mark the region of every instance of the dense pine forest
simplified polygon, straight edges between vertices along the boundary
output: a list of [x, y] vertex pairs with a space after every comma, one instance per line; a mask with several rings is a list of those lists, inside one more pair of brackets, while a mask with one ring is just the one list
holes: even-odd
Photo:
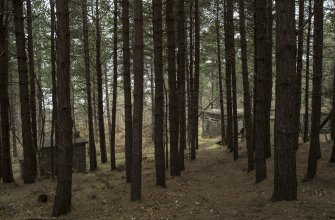
[[331, 0], [150, 0], [0, 0], [0, 219], [169, 219], [335, 219], [335, 1]]

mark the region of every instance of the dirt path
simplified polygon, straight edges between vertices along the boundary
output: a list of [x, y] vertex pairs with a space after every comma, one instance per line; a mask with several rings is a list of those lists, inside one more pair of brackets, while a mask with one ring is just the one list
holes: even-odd
[[[328, 164], [328, 156], [330, 152], [329, 144], [322, 147], [324, 158], [319, 163], [317, 180], [303, 185], [301, 181], [306, 168], [308, 146], [302, 146], [298, 152], [297, 167], [299, 188], [298, 201], [274, 203], [270, 201], [273, 184], [273, 163], [272, 159], [267, 160], [268, 170], [268, 179], [259, 184], [255, 184], [254, 172], [246, 173], [246, 160], [243, 156], [244, 152], [242, 151], [242, 158], [237, 162], [233, 162], [231, 154], [221, 147], [214, 144], [216, 140], [208, 140], [202, 142], [195, 161], [186, 163], [186, 170], [182, 174], [181, 178], [167, 178], [167, 188], [163, 189], [155, 186], [154, 171], [154, 164], [152, 160], [144, 161], [142, 188], [143, 202], [130, 203], [129, 199], [130, 186], [124, 183], [124, 171], [108, 172], [108, 164], [96, 173], [75, 174], [73, 182], [73, 210], [65, 219], [214, 219], [326, 219], [335, 218], [335, 165]], [[50, 216], [55, 187], [55, 181], [48, 179], [44, 179], [33, 185], [0, 185], [0, 219], [22, 219], [32, 217], [46, 217]], [[37, 198], [40, 193], [46, 193], [50, 198], [47, 203], [37, 203]]]

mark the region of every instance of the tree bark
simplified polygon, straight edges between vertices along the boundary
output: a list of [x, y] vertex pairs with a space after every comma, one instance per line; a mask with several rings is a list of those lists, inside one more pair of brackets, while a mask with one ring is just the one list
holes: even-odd
[[59, 146], [58, 154], [59, 158], [58, 165], [57, 188], [54, 203], [52, 215], [57, 217], [69, 213], [71, 209], [72, 176], [72, 125], [73, 125], [71, 113], [70, 90], [70, 41], [69, 18], [68, 0], [56, 0], [57, 16], [57, 23], [58, 51], [58, 63], [59, 69], [57, 78], [60, 79], [57, 84], [57, 95], [58, 103], [57, 108], [59, 132], [58, 140]]
[[322, 82], [322, 76], [323, 54], [323, 0], [314, 0], [314, 28], [313, 57], [313, 80], [312, 103], [311, 128], [310, 143], [310, 147], [308, 159], [308, 167], [306, 175], [303, 181], [308, 181], [314, 179], [316, 174], [317, 166], [317, 161], [320, 157], [321, 159], [320, 140], [319, 136], [320, 128], [319, 130], [321, 111], [321, 104]]
[[100, 11], [99, 7], [100, 5], [99, 0], [96, 0], [96, 15], [95, 19], [96, 25], [96, 66], [97, 80], [98, 102], [98, 111], [99, 133], [100, 148], [101, 158], [101, 162], [106, 164], [107, 160], [107, 153], [106, 149], [105, 132], [104, 120], [103, 103], [103, 98], [102, 79], [102, 75], [101, 54], [101, 40]]
[[266, 95], [263, 95], [267, 92], [267, 79], [269, 78], [267, 75], [272, 73], [267, 72], [266, 59], [266, 51], [267, 47], [266, 43], [267, 37], [267, 28], [266, 24], [267, 16], [266, 6], [268, 0], [255, 0], [255, 44], [256, 62], [255, 66], [256, 80], [256, 85], [254, 97], [254, 105], [255, 111], [254, 115], [255, 133], [254, 137], [255, 149], [255, 158], [256, 178], [256, 182], [260, 182], [266, 178], [266, 148], [267, 150], [266, 142], [267, 110], [267, 99]]
[[276, 46], [277, 50], [276, 55], [276, 104], [275, 127], [274, 174], [274, 187], [272, 199], [274, 201], [291, 200], [296, 200], [297, 198], [296, 160], [295, 141], [295, 115], [291, 113], [295, 111], [296, 105], [297, 97], [292, 95], [296, 90], [295, 79], [294, 81], [296, 70], [296, 50], [295, 17], [295, 2], [290, 0], [276, 0], [276, 7], [277, 14], [276, 19], [277, 29]]
[[298, 36], [297, 61], [296, 75], [295, 84], [295, 90], [296, 100], [294, 112], [295, 112], [294, 125], [294, 133], [295, 149], [298, 149], [299, 143], [300, 120], [301, 98], [302, 76], [303, 62], [302, 57], [303, 59], [303, 49], [304, 33], [303, 29], [301, 29], [304, 24], [304, 0], [299, 0], [299, 9]]
[[224, 114], [223, 87], [222, 71], [221, 52], [220, 30], [220, 25], [219, 12], [220, 14], [219, 5], [219, 0], [216, 0], [216, 27], [217, 47], [217, 53], [218, 65], [219, 83], [220, 103], [220, 108], [221, 128], [221, 138], [222, 144], [223, 146], [226, 142], [225, 137], [226, 132], [225, 131], [225, 118]]
[[[191, 144], [191, 149], [198, 149], [198, 126], [199, 104], [199, 89], [200, 67], [200, 19], [199, 4], [199, 0], [195, 0], [194, 5], [194, 67], [193, 88], [193, 113], [194, 111], [193, 118], [193, 137], [192, 141], [195, 143]], [[191, 154], [191, 160], [196, 158], [195, 157], [195, 151], [194, 154]]]
[[14, 19], [15, 27], [16, 44], [17, 52], [18, 67], [20, 88], [21, 117], [22, 125], [22, 132], [24, 160], [23, 177], [25, 185], [26, 184], [34, 183], [36, 176], [36, 163], [35, 150], [33, 141], [32, 137], [31, 116], [31, 110], [29, 100], [28, 75], [27, 58], [25, 50], [25, 42], [23, 10], [23, 3], [18, 0], [13, 0]]
[[0, 67], [1, 65], [0, 72], [0, 108], [1, 116], [0, 114], [1, 132], [0, 139], [1, 145], [0, 149], [1, 153], [0, 163], [2, 164], [0, 172], [4, 183], [10, 183], [14, 182], [12, 168], [10, 148], [10, 127], [9, 88], [9, 74], [8, 39], [8, 22], [5, 11], [7, 6], [5, 0], [0, 0]]
[[304, 125], [304, 133], [303, 137], [304, 141], [305, 142], [309, 141], [309, 91], [310, 71], [310, 50], [311, 30], [311, 24], [312, 6], [312, 2], [313, 1], [309, 0], [309, 4], [308, 13], [309, 17], [308, 22], [308, 29], [306, 43], [306, 65], [305, 88], [305, 106]]
[[252, 121], [251, 108], [250, 97], [249, 88], [250, 90], [249, 83], [248, 61], [247, 54], [247, 43], [246, 38], [245, 15], [245, 9], [244, 0], [239, 0], [239, 12], [240, 18], [239, 22], [240, 26], [241, 44], [241, 48], [242, 70], [243, 83], [244, 97], [244, 119], [245, 123], [246, 143], [248, 155], [248, 172], [252, 171], [254, 168], [254, 159], [253, 140]]
[[180, 176], [179, 152], [178, 145], [179, 130], [178, 113], [178, 98], [176, 76], [175, 49], [175, 30], [174, 25], [175, 21], [174, 14], [174, 0], [166, 0], [166, 11], [167, 15], [166, 16], [167, 34], [168, 54], [168, 73], [169, 95], [169, 116], [170, 148], [170, 176]]
[[115, 170], [116, 168], [115, 151], [115, 147], [116, 127], [116, 115], [117, 95], [117, 89], [118, 81], [117, 83], [118, 77], [118, 59], [117, 49], [118, 37], [117, 30], [118, 32], [117, 25], [117, 17], [118, 13], [117, 6], [117, 1], [115, 0], [114, 3], [114, 23], [113, 30], [114, 28], [113, 43], [113, 92], [112, 113], [112, 121], [110, 135], [110, 142], [111, 166], [111, 170]]
[[155, 111], [154, 125], [155, 137], [154, 135], [155, 145], [155, 158], [156, 180], [156, 185], [163, 187], [166, 187], [165, 178], [165, 164], [164, 141], [164, 90], [163, 67], [163, 44], [162, 9], [162, 0], [153, 0], [153, 29], [154, 51], [154, 66], [155, 78], [155, 104], [154, 113]]
[[228, 14], [228, 5], [227, 0], [225, 0], [224, 3], [224, 21], [225, 41], [225, 49], [226, 69], [226, 95], [227, 119], [227, 131], [226, 136], [227, 146], [231, 153], [234, 149], [233, 128], [233, 113], [232, 108], [233, 110], [232, 97], [232, 81], [231, 68], [232, 70], [231, 62], [228, 61], [231, 55], [229, 53], [229, 40], [228, 35], [229, 31], [228, 18], [227, 20]]
[[96, 145], [95, 147], [94, 132], [93, 122], [92, 103], [91, 84], [90, 63], [89, 38], [88, 27], [88, 5], [87, 0], [84, 0], [82, 3], [83, 28], [84, 38], [84, 43], [85, 65], [85, 71], [86, 85], [87, 107], [88, 118], [89, 136], [89, 152], [90, 166], [90, 170], [91, 172], [96, 170], [97, 168]]
[[179, 42], [178, 49], [178, 73], [177, 77], [178, 83], [178, 93], [179, 109], [178, 107], [179, 115], [179, 161], [180, 169], [183, 170], [185, 169], [184, 155], [184, 151], [186, 147], [186, 108], [185, 101], [186, 103], [185, 88], [186, 62], [186, 40], [185, 17], [185, 5], [184, 0], [180, 0], [178, 6], [178, 44]]
[[122, 0], [122, 25], [123, 53], [123, 59], [124, 75], [123, 84], [124, 88], [125, 110], [125, 139], [126, 171], [126, 181], [131, 183], [131, 178], [132, 156], [132, 110], [131, 91], [131, 87], [130, 68], [130, 60], [129, 37], [129, 0]]
[[142, 162], [142, 133], [143, 111], [143, 87], [144, 65], [144, 56], [143, 27], [143, 5], [142, 0], [134, 0], [134, 52], [134, 112], [133, 117], [134, 121], [133, 126], [133, 160], [132, 167], [131, 190], [131, 201], [137, 201], [141, 200], [141, 184]]

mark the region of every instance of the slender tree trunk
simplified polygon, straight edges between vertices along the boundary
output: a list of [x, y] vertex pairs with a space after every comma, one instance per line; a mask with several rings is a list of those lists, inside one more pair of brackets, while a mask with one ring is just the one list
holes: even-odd
[[306, 47], [306, 65], [305, 88], [305, 106], [304, 125], [304, 136], [303, 134], [304, 142], [310, 141], [309, 140], [309, 91], [310, 71], [310, 48], [311, 32], [311, 28], [312, 4], [312, 0], [309, 0], [308, 17], [309, 15], [308, 23], [308, 27]]
[[164, 141], [164, 89], [163, 66], [163, 44], [162, 9], [162, 0], [153, 0], [153, 28], [154, 50], [154, 56], [155, 88], [155, 105], [154, 113], [155, 111], [154, 128], [155, 134], [154, 138], [155, 142], [155, 158], [156, 180], [156, 185], [163, 187], [166, 187], [165, 178], [165, 164]]
[[144, 65], [144, 54], [143, 47], [144, 49], [143, 34], [143, 5], [142, 0], [134, 0], [134, 34], [135, 32], [134, 41], [134, 112], [133, 117], [134, 121], [133, 126], [133, 157], [132, 170], [131, 193], [131, 201], [136, 201], [141, 200], [141, 191], [142, 155], [142, 133], [143, 111], [143, 87]]
[[184, 156], [184, 150], [186, 147], [186, 108], [185, 101], [186, 103], [185, 90], [185, 86], [186, 64], [186, 40], [185, 17], [185, 5], [184, 0], [180, 0], [178, 6], [178, 43], [179, 41], [178, 50], [178, 74], [177, 78], [178, 82], [178, 91], [179, 109], [178, 107], [179, 113], [179, 161], [180, 169], [183, 170], [185, 169]]
[[16, 141], [17, 135], [17, 112], [16, 107], [16, 96], [14, 93], [14, 89], [12, 84], [12, 80], [10, 80], [10, 119], [11, 130], [12, 138], [13, 157], [15, 158], [18, 156], [17, 143], [17, 139]]
[[316, 174], [317, 166], [317, 160], [321, 158], [320, 143], [319, 133], [320, 131], [319, 127], [320, 123], [321, 109], [322, 78], [323, 50], [323, 0], [314, 0], [314, 28], [313, 59], [313, 80], [312, 103], [311, 130], [310, 143], [310, 149], [308, 159], [308, 166], [307, 173], [304, 180], [307, 181], [314, 179]]
[[166, 16], [167, 31], [168, 53], [168, 64], [169, 98], [169, 114], [170, 146], [170, 176], [180, 176], [179, 150], [178, 149], [179, 126], [178, 117], [178, 98], [176, 76], [175, 49], [175, 32], [174, 25], [175, 21], [174, 16], [174, 0], [166, 0], [166, 11], [167, 15]]
[[190, 15], [189, 13], [190, 21], [190, 28], [189, 32], [190, 44], [190, 68], [189, 66], [190, 72], [190, 99], [189, 103], [190, 113], [189, 123], [190, 135], [190, 142], [191, 156], [191, 160], [197, 159], [196, 158], [196, 153], [195, 138], [195, 130], [197, 130], [193, 127], [194, 123], [194, 116], [195, 112], [194, 103], [194, 69], [193, 71], [194, 63], [193, 55], [194, 47], [193, 28], [194, 24], [193, 19], [193, 10], [194, 12], [193, 5], [193, 1], [190, 1]]
[[227, 10], [228, 3], [227, 5], [227, 0], [225, 0], [224, 3], [224, 21], [225, 41], [225, 49], [226, 69], [226, 96], [227, 102], [226, 100], [227, 110], [227, 128], [226, 139], [228, 148], [232, 153], [233, 149], [233, 120], [232, 101], [232, 85], [231, 64], [228, 60], [231, 55], [229, 53], [229, 47], [228, 36], [229, 30], [227, 18], [228, 17], [227, 13], [228, 9]]
[[[199, 90], [200, 68], [200, 18], [199, 5], [199, 1], [195, 0], [194, 5], [194, 32], [195, 36], [194, 47], [195, 51], [194, 58], [194, 68], [193, 89], [193, 113], [194, 111], [193, 118], [193, 124], [192, 128], [194, 129], [193, 136], [192, 140], [194, 141], [193, 145], [194, 145], [193, 149], [198, 149], [198, 126], [199, 104]], [[195, 157], [195, 152], [194, 154], [194, 158], [192, 158], [192, 153], [191, 156], [191, 160], [196, 158]]]
[[335, 113], [334, 115], [335, 109], [335, 65], [334, 63], [333, 72], [333, 76], [334, 74], [333, 81], [333, 92], [332, 103], [332, 107], [331, 124], [331, 136], [332, 140], [334, 140], [335, 126]]
[[294, 133], [295, 149], [298, 149], [299, 143], [300, 120], [301, 98], [302, 75], [303, 65], [303, 49], [304, 33], [303, 29], [301, 29], [304, 24], [304, 0], [299, 0], [299, 14], [298, 31], [298, 35], [297, 62], [297, 69], [295, 82], [295, 89], [296, 99], [295, 108], [294, 113], [295, 111]]
[[[56, 21], [55, 14], [55, 4], [54, 0], [50, 0], [51, 16], [51, 66], [52, 88], [52, 106], [53, 106], [52, 110], [51, 131], [50, 142], [51, 146], [55, 146], [54, 141], [55, 139], [57, 143], [58, 132], [57, 113], [57, 93], [56, 86], [57, 88], [56, 69], [56, 55], [55, 34], [55, 19]], [[55, 157], [55, 150], [59, 147], [52, 147], [51, 150], [51, 171], [53, 174], [57, 173], [57, 167], [54, 165], [57, 164], [57, 160], [54, 159], [58, 157], [57, 156]], [[56, 142], [56, 146], [58, 146], [57, 144]]]
[[130, 66], [130, 60], [129, 37], [129, 0], [122, 0], [122, 23], [123, 55], [124, 78], [123, 81], [124, 90], [125, 108], [125, 139], [126, 171], [126, 181], [129, 182], [131, 181], [132, 153], [132, 142], [133, 144], [132, 135], [132, 112], [131, 89]]
[[265, 154], [266, 158], [270, 158], [271, 156], [271, 139], [270, 116], [271, 112], [272, 94], [272, 86], [273, 82], [272, 75], [272, 49], [273, 45], [272, 38], [272, 33], [273, 19], [272, 10], [273, 0], [266, 0], [265, 4], [265, 14], [266, 18], [265, 23], [265, 49], [264, 54], [265, 52], [265, 58], [264, 62], [265, 66], [265, 84], [266, 88], [265, 93], [265, 113], [266, 111], [265, 120], [265, 135], [264, 133], [265, 141]]
[[295, 16], [295, 1], [287, 0], [277, 0], [276, 3], [277, 17], [276, 15], [277, 32], [276, 43], [277, 47], [276, 58], [276, 70], [277, 75], [276, 80], [276, 110], [275, 127], [274, 176], [274, 187], [272, 199], [274, 201], [291, 200], [296, 200], [297, 198], [296, 160], [295, 141], [295, 120], [294, 122], [295, 115], [291, 113], [296, 109], [296, 97], [291, 95], [296, 91], [295, 83], [296, 63], [296, 49]]
[[236, 65], [235, 58], [234, 27], [233, 17], [234, 9], [234, 5], [233, 1], [227, 1], [226, 14], [226, 49], [227, 69], [228, 73], [231, 77], [232, 100], [232, 132], [233, 142], [232, 148], [234, 152], [234, 160], [238, 160], [238, 133], [237, 110], [237, 101], [236, 78]]
[[25, 49], [25, 41], [23, 11], [23, 3], [18, 0], [13, 0], [14, 17], [16, 41], [17, 53], [18, 66], [20, 89], [21, 117], [22, 125], [22, 131], [24, 158], [23, 178], [25, 184], [29, 184], [35, 182], [36, 174], [36, 161], [34, 144], [32, 139], [31, 116], [29, 99], [28, 76], [28, 69], [26, 60], [27, 60]]
[[36, 78], [34, 64], [34, 52], [33, 35], [32, 24], [33, 20], [32, 9], [31, 0], [26, 0], [27, 8], [27, 18], [28, 46], [28, 50], [29, 72], [30, 94], [31, 121], [32, 129], [32, 136], [35, 149], [37, 149], [37, 129], [36, 104], [36, 93], [35, 84]]
[[243, 81], [244, 99], [244, 118], [245, 124], [246, 142], [248, 154], [248, 172], [252, 171], [254, 168], [254, 159], [253, 140], [252, 121], [251, 108], [250, 97], [249, 88], [250, 90], [249, 83], [248, 61], [247, 54], [247, 43], [246, 38], [245, 15], [245, 9], [244, 0], [239, 0], [240, 29], [241, 41], [241, 48], [242, 70]]
[[89, 152], [90, 166], [90, 170], [91, 172], [96, 170], [97, 166], [96, 148], [95, 144], [94, 135], [93, 118], [92, 107], [91, 81], [90, 68], [90, 57], [89, 44], [88, 23], [88, 5], [87, 0], [84, 0], [82, 3], [83, 28], [84, 38], [84, 46], [85, 62], [85, 66], [86, 88], [87, 104], [89, 135]]
[[8, 44], [8, 26], [7, 19], [4, 12], [6, 8], [6, 3], [4, 0], [0, 0], [0, 67], [1, 65], [0, 72], [0, 108], [1, 116], [0, 114], [1, 131], [0, 140], [2, 146], [0, 148], [1, 154], [0, 163], [2, 164], [0, 172], [4, 183], [10, 183], [14, 182], [12, 168], [10, 148], [10, 127], [9, 88], [9, 83]]
[[221, 138], [222, 144], [223, 146], [226, 142], [225, 137], [226, 132], [225, 131], [225, 117], [224, 113], [223, 88], [222, 69], [221, 55], [221, 51], [220, 32], [220, 27], [219, 12], [220, 14], [219, 5], [219, 0], [216, 0], [216, 23], [217, 51], [218, 66], [219, 82], [220, 102], [220, 108], [221, 128]]
[[100, 8], [99, 10], [100, 5], [99, 0], [96, 0], [96, 15], [95, 19], [96, 25], [96, 66], [97, 80], [98, 102], [98, 111], [99, 133], [100, 148], [101, 158], [101, 162], [106, 164], [107, 160], [107, 154], [106, 147], [105, 134], [104, 117], [103, 106], [102, 75], [101, 54], [101, 32], [100, 27], [101, 29], [100, 22]]
[[116, 168], [115, 151], [116, 125], [116, 116], [117, 96], [117, 91], [118, 69], [118, 61], [117, 46], [118, 40], [117, 17], [118, 13], [117, 6], [117, 2], [118, 1], [114, 0], [114, 25], [113, 30], [114, 28], [113, 43], [113, 93], [112, 114], [112, 121], [110, 135], [110, 142], [111, 166], [111, 170], [115, 170]]
[[56, 0], [57, 16], [57, 33], [59, 50], [58, 51], [58, 66], [60, 67], [57, 78], [60, 79], [57, 85], [57, 95], [58, 103], [57, 108], [59, 132], [58, 141], [59, 147], [58, 158], [59, 156], [58, 166], [57, 187], [52, 214], [57, 217], [69, 213], [71, 209], [72, 177], [72, 126], [73, 124], [71, 115], [70, 86], [70, 41], [69, 18], [68, 0]]
[[[163, 84], [165, 96], [165, 117], [164, 121], [165, 129], [165, 159], [166, 169], [169, 169], [169, 129], [168, 124], [169, 106], [169, 99], [168, 92], [166, 88], [165, 82], [163, 81]], [[164, 78], [162, 79], [164, 80]]]

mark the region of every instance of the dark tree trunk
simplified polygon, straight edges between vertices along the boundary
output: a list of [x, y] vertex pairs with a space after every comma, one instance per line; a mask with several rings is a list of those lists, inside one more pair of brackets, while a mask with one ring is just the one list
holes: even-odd
[[[55, 4], [54, 0], [50, 0], [51, 16], [51, 57], [50, 55], [51, 61], [51, 66], [52, 88], [52, 106], [53, 106], [52, 110], [51, 131], [50, 142], [51, 146], [55, 146], [54, 141], [55, 139], [57, 143], [58, 135], [57, 113], [57, 93], [56, 86], [57, 88], [56, 69], [56, 55], [55, 34], [55, 19], [56, 21], [55, 14]], [[53, 151], [58, 148], [56, 147], [55, 149], [51, 147], [51, 170], [52, 174], [57, 173], [57, 167], [54, 165], [57, 164], [57, 159], [55, 162], [55, 155], [54, 157], [55, 152]], [[57, 144], [56, 142], [56, 146], [58, 146]], [[55, 136], [56, 138], [53, 137]]]
[[310, 145], [308, 160], [308, 167], [306, 175], [304, 180], [307, 181], [314, 179], [316, 174], [317, 166], [317, 161], [321, 156], [320, 145], [319, 130], [321, 111], [321, 103], [322, 83], [323, 45], [323, 0], [314, 0], [314, 28], [313, 59], [313, 80], [312, 103], [311, 128]]
[[299, 0], [299, 12], [298, 33], [298, 40], [297, 38], [298, 43], [297, 54], [297, 64], [295, 82], [295, 93], [296, 99], [294, 113], [295, 111], [294, 122], [294, 141], [295, 149], [298, 149], [299, 143], [300, 121], [301, 98], [301, 96], [302, 76], [303, 64], [303, 50], [304, 32], [302, 28], [304, 24], [304, 0]]
[[122, 28], [123, 50], [123, 61], [124, 75], [123, 84], [124, 88], [125, 110], [125, 139], [126, 171], [126, 181], [129, 182], [131, 181], [132, 154], [132, 112], [131, 89], [130, 66], [130, 60], [129, 37], [129, 0], [122, 0]]
[[59, 157], [58, 166], [57, 187], [52, 214], [57, 217], [69, 213], [71, 209], [72, 176], [72, 124], [70, 94], [70, 40], [68, 0], [56, 0], [57, 16], [57, 28], [58, 48], [59, 48], [57, 57], [59, 69], [57, 78], [60, 79], [57, 84], [57, 95], [58, 103], [57, 108], [59, 132], [58, 141], [59, 144], [58, 159]]
[[[165, 82], [163, 81], [163, 84], [165, 96], [165, 117], [164, 121], [165, 129], [165, 159], [166, 169], [169, 169], [169, 131], [168, 126], [169, 104], [168, 105], [169, 101], [168, 92], [166, 88]], [[162, 79], [164, 80], [164, 78]]]
[[272, 199], [274, 201], [291, 200], [296, 200], [297, 198], [296, 160], [294, 125], [295, 123], [294, 119], [295, 115], [291, 113], [296, 109], [296, 97], [291, 95], [296, 91], [295, 83], [296, 63], [296, 36], [295, 29], [295, 2], [290, 0], [276, 0], [276, 7], [277, 14], [276, 19], [277, 29], [276, 46], [277, 50], [276, 55], [276, 71], [277, 75], [276, 80], [276, 105], [275, 126], [274, 175], [274, 187]]
[[178, 117], [178, 98], [176, 76], [175, 49], [175, 30], [174, 25], [175, 21], [174, 14], [174, 0], [166, 0], [166, 17], [167, 33], [168, 55], [168, 64], [169, 98], [169, 114], [170, 146], [170, 176], [180, 176], [179, 152], [178, 147], [179, 126]]
[[[192, 140], [194, 141], [193, 145], [194, 145], [193, 149], [198, 149], [198, 126], [199, 104], [199, 90], [200, 68], [200, 18], [199, 5], [199, 1], [195, 0], [194, 9], [194, 33], [195, 37], [194, 48], [195, 49], [194, 53], [194, 68], [193, 89], [193, 113], [194, 111], [193, 118], [193, 124], [192, 129], [194, 130], [193, 135], [194, 133]], [[191, 160], [196, 158], [195, 157], [195, 152], [194, 154], [194, 158], [192, 158], [192, 153], [191, 156]]]
[[226, 142], [225, 137], [226, 132], [225, 131], [225, 122], [224, 107], [224, 103], [223, 98], [224, 100], [223, 89], [222, 69], [221, 54], [221, 45], [220, 38], [221, 40], [220, 31], [220, 21], [219, 16], [220, 12], [219, 7], [219, 0], [216, 0], [216, 24], [217, 52], [218, 66], [219, 82], [220, 102], [220, 108], [221, 128], [221, 138], [222, 144], [223, 146]]
[[156, 183], [159, 186], [166, 187], [165, 178], [165, 164], [164, 141], [164, 90], [163, 67], [163, 39], [162, 16], [162, 0], [153, 0], [153, 28], [154, 50], [154, 56], [155, 88], [155, 106], [154, 110], [155, 114], [154, 122], [154, 126], [155, 154]]
[[99, 133], [100, 148], [101, 158], [101, 162], [106, 164], [107, 160], [107, 153], [106, 148], [105, 133], [104, 118], [103, 103], [102, 74], [101, 53], [101, 34], [100, 17], [99, 0], [96, 0], [96, 15], [95, 19], [96, 25], [96, 66], [97, 80], [98, 102], [98, 111]]
[[[12, 139], [13, 152], [13, 156], [15, 159], [18, 155], [17, 144], [17, 139], [16, 141], [17, 135], [17, 119], [16, 94], [15, 96], [14, 91], [13, 84], [11, 83], [9, 84], [10, 88], [10, 120]], [[10, 82], [12, 82], [12, 79], [10, 79]], [[10, 76], [11, 78], [11, 73]]]
[[32, 22], [33, 14], [32, 16], [32, 11], [31, 0], [26, 0], [27, 8], [27, 18], [28, 46], [28, 50], [29, 70], [30, 94], [30, 99], [31, 117], [32, 133], [33, 143], [36, 150], [37, 148], [37, 129], [36, 104], [36, 95], [35, 84], [36, 78], [34, 64], [34, 52], [33, 37]]
[[194, 25], [193, 18], [193, 13], [194, 9], [193, 8], [193, 1], [190, 1], [190, 10], [189, 14], [190, 20], [190, 28], [189, 32], [190, 44], [190, 68], [189, 66], [190, 72], [190, 97], [189, 106], [190, 110], [189, 125], [188, 127], [190, 131], [190, 142], [191, 156], [191, 160], [192, 160], [196, 159], [196, 155], [195, 136], [195, 128], [193, 128], [194, 122], [193, 124], [194, 118], [194, 110], [195, 112], [194, 103], [194, 67], [193, 53], [194, 49], [193, 26]]
[[0, 142], [1, 148], [0, 146], [1, 156], [0, 160], [1, 166], [1, 170], [0, 172], [4, 183], [10, 183], [14, 182], [12, 168], [11, 156], [10, 151], [10, 123], [9, 100], [9, 82], [8, 43], [8, 27], [7, 18], [5, 13], [3, 13], [6, 9], [6, 5], [4, 0], [0, 0], [0, 67], [1, 65], [0, 72], [0, 111], [1, 113], [0, 118], [1, 127]]
[[24, 183], [27, 184], [35, 182], [36, 174], [36, 161], [34, 144], [32, 139], [31, 116], [29, 98], [28, 75], [27, 59], [25, 49], [25, 36], [24, 32], [23, 3], [18, 0], [13, 0], [14, 18], [15, 26], [16, 44], [17, 50], [18, 70], [19, 74], [20, 94], [21, 111], [22, 131], [24, 162], [23, 175]]
[[116, 126], [116, 115], [117, 95], [117, 90], [118, 68], [117, 70], [118, 65], [118, 61], [117, 56], [118, 56], [117, 51], [118, 37], [117, 30], [118, 32], [117, 25], [117, 13], [118, 15], [117, 6], [117, 1], [114, 1], [114, 25], [113, 30], [114, 28], [113, 45], [113, 92], [112, 113], [112, 121], [110, 135], [110, 147], [111, 153], [110, 151], [111, 157], [111, 170], [115, 170], [116, 169], [115, 148]]
[[239, 0], [240, 29], [241, 41], [241, 48], [242, 70], [243, 81], [244, 99], [244, 119], [245, 123], [246, 143], [248, 155], [248, 172], [252, 171], [254, 168], [254, 159], [253, 140], [252, 121], [251, 108], [249, 88], [249, 74], [248, 69], [247, 46], [246, 36], [245, 17], [245, 9], [244, 0]]
[[185, 170], [184, 155], [184, 150], [186, 147], [186, 108], [185, 101], [186, 103], [185, 90], [185, 86], [186, 64], [186, 40], [185, 17], [185, 5], [184, 0], [180, 0], [178, 6], [178, 44], [179, 42], [178, 49], [178, 74], [177, 78], [178, 82], [178, 91], [179, 109], [178, 107], [179, 113], [179, 160], [180, 170]]
[[234, 26], [233, 16], [234, 10], [234, 5], [233, 1], [227, 1], [226, 14], [226, 36], [225, 41], [226, 39], [226, 49], [227, 69], [228, 73], [231, 77], [232, 101], [232, 131], [233, 143], [232, 147], [234, 154], [234, 160], [238, 160], [238, 133], [237, 110], [237, 101], [236, 78], [236, 67], [235, 57]]
[[227, 129], [226, 138], [228, 149], [232, 152], [234, 148], [233, 129], [233, 113], [232, 108], [233, 110], [232, 97], [232, 81], [231, 68], [232, 70], [231, 62], [228, 61], [230, 57], [229, 50], [229, 40], [228, 36], [229, 30], [228, 21], [227, 16], [228, 18], [228, 5], [227, 0], [225, 0], [224, 3], [224, 21], [225, 41], [225, 49], [226, 69], [226, 96], [227, 102], [226, 100], [227, 112]]
[[272, 98], [272, 86], [273, 82], [272, 75], [272, 49], [273, 45], [272, 38], [272, 30], [273, 22], [272, 7], [273, 1], [271, 0], [266, 0], [265, 5], [265, 14], [266, 18], [265, 23], [265, 52], [264, 50], [265, 56], [264, 64], [265, 66], [265, 81], [266, 89], [264, 95], [265, 93], [265, 113], [266, 111], [265, 120], [265, 135], [264, 133], [265, 141], [265, 154], [266, 158], [270, 158], [271, 156], [271, 135], [270, 130], [271, 132], [270, 123], [270, 118]]
[[88, 118], [89, 136], [89, 152], [90, 166], [90, 170], [91, 172], [96, 170], [97, 166], [96, 148], [95, 144], [94, 135], [93, 118], [92, 107], [91, 83], [90, 68], [90, 59], [89, 44], [88, 23], [88, 5], [87, 0], [84, 0], [82, 4], [83, 25], [84, 41], [85, 66], [86, 87], [87, 105]]
[[333, 72], [333, 76], [334, 74], [333, 81], [333, 89], [332, 106], [331, 123], [331, 136], [332, 140], [334, 140], [335, 126], [335, 113], [334, 115], [335, 109], [335, 65], [334, 63]]
[[267, 114], [267, 96], [263, 94], [267, 92], [267, 81], [269, 72], [266, 65], [266, 52], [267, 46], [266, 42], [267, 38], [267, 29], [266, 25], [267, 15], [266, 7], [267, 3], [267, 0], [255, 0], [255, 44], [256, 62], [255, 66], [256, 80], [256, 85], [254, 97], [254, 105], [255, 111], [254, 115], [255, 133], [254, 137], [255, 149], [256, 182], [260, 182], [266, 178], [266, 150], [267, 148], [266, 144]]
[[133, 117], [134, 121], [133, 126], [133, 160], [132, 167], [131, 190], [131, 201], [137, 201], [141, 200], [141, 184], [142, 162], [142, 133], [143, 111], [143, 87], [144, 65], [144, 54], [143, 47], [144, 49], [143, 34], [143, 5], [142, 0], [134, 0], [134, 59], [133, 57], [134, 63], [134, 112]]
[[305, 106], [304, 125], [304, 129], [303, 136], [304, 142], [310, 141], [309, 140], [309, 92], [310, 72], [310, 48], [311, 32], [311, 28], [312, 4], [312, 0], [309, 0], [308, 17], [309, 15], [308, 24], [308, 28], [306, 44], [306, 65], [305, 88]]
[[194, 11], [194, 32], [195, 38], [194, 47], [195, 51], [194, 68], [194, 102], [193, 100], [194, 106], [194, 122], [193, 120], [194, 125], [193, 127], [195, 130], [195, 136], [194, 134], [195, 142], [195, 148], [198, 149], [199, 147], [199, 143], [198, 138], [199, 136], [198, 131], [198, 127], [199, 121], [198, 123], [199, 107], [199, 90], [200, 84], [199, 86], [200, 74], [200, 17], [199, 4], [199, 0], [195, 0]]

